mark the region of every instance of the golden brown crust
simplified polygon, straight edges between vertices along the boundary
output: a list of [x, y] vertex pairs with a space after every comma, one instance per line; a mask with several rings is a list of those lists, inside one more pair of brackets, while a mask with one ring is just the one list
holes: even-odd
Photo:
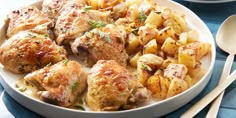
[[99, 60], [92, 68], [89, 73], [88, 78], [88, 91], [86, 99], [86, 101], [88, 105], [92, 110], [97, 111], [110, 111], [122, 109], [128, 109], [136, 107], [137, 103], [145, 101], [149, 98], [149, 93], [146, 88], [144, 88], [140, 82], [130, 74], [128, 70], [121, 66], [116, 62], [113, 60]]
[[7, 36], [8, 38], [12, 36], [18, 32], [20, 31], [27, 30], [31, 30], [38, 33], [44, 33], [48, 30], [52, 23], [52, 21], [42, 14], [40, 10], [33, 6], [27, 6], [29, 7], [24, 7], [18, 10], [12, 11], [7, 17], [9, 21], [9, 26], [7, 30]]
[[110, 13], [109, 11], [103, 12], [95, 10], [91, 10], [85, 11], [84, 9], [85, 5], [77, 2], [72, 2], [74, 1], [70, 2], [63, 7], [60, 12], [61, 12], [57, 20], [54, 31], [56, 36], [56, 42], [60, 45], [65, 44], [69, 44], [70, 41], [74, 41], [76, 38], [81, 36], [87, 31], [91, 30], [92, 27], [91, 26], [89, 23], [90, 20], [101, 21], [109, 23], [111, 21], [110, 17]]
[[23, 31], [14, 36], [7, 40], [1, 45], [0, 50], [0, 61], [4, 66], [7, 69], [15, 73], [26, 73], [31, 72], [40, 68], [41, 68], [50, 63], [54, 63], [58, 62], [67, 58], [67, 54], [65, 49], [62, 47], [58, 46], [47, 36], [41, 35], [34, 33], [26, 31]]
[[86, 89], [87, 85], [87, 76], [84, 76], [85, 72], [83, 71], [82, 67], [78, 62], [74, 61], [62, 61], [54, 65], [37, 70], [25, 76], [24, 79], [37, 87], [39, 90], [38, 94], [40, 99], [46, 102], [57, 105], [67, 107], [73, 104], [77, 99], [78, 95], [79, 95]]

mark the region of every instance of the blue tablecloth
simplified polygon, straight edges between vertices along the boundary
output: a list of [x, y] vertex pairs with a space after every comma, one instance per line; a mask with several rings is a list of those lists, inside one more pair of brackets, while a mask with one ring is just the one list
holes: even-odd
[[[223, 3], [217, 4], [208, 4], [194, 3], [186, 2], [182, 0], [176, 0], [174, 1], [178, 2], [192, 10], [195, 13], [205, 22], [211, 31], [214, 37], [215, 37], [217, 31], [221, 23], [228, 17], [233, 14], [236, 14], [236, 2]], [[218, 83], [220, 75], [222, 71], [227, 54], [219, 49], [220, 48], [216, 47], [217, 52], [215, 65], [211, 79], [205, 89], [194, 99], [190, 102], [184, 106], [173, 112], [162, 117], [165, 118], [176, 118], [180, 117], [180, 115], [188, 109], [200, 99], [204, 96], [215, 87]], [[233, 93], [236, 92], [235, 86], [236, 88], [236, 82], [234, 82], [234, 83], [230, 85], [231, 86], [227, 88], [217, 117], [220, 118], [236, 118], [236, 94]], [[13, 99], [5, 92], [4, 91], [2, 99], [10, 113], [17, 118], [40, 118], [43, 117], [29, 110], [22, 106]], [[199, 113], [196, 117], [199, 118], [205, 117], [206, 114], [208, 110], [209, 106], [208, 106]], [[232, 69], [236, 69], [236, 61], [234, 61]], [[4, 89], [0, 84], [0, 94]]]

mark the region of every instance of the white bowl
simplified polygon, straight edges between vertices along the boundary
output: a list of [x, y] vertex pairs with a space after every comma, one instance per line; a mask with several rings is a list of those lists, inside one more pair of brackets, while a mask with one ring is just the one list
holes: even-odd
[[[167, 0], [156, 0], [157, 4], [163, 6], [167, 7], [179, 13], [186, 15], [187, 22], [191, 27], [191, 28], [195, 29], [200, 32], [200, 39], [205, 41], [211, 43], [211, 53], [203, 60], [203, 64], [208, 70], [202, 79], [192, 87], [184, 92], [172, 97], [155, 103], [141, 107], [129, 110], [110, 112], [105, 112], [83, 111], [75, 110], [61, 107], [49, 104], [33, 98], [25, 95], [18, 91], [15, 87], [15, 82], [19, 79], [21, 75], [14, 74], [4, 69], [2, 65], [0, 67], [0, 75], [3, 77], [0, 80], [1, 83], [8, 93], [13, 98], [22, 105], [35, 112], [43, 116], [53, 118], [53, 117], [60, 118], [72, 118], [76, 117], [85, 118], [91, 118], [95, 117], [100, 118], [144, 118], [159, 117], [166, 114], [171, 112], [179, 108], [189, 102], [201, 92], [207, 84], [211, 76], [215, 60], [216, 53], [214, 40], [212, 35], [208, 28], [200, 18], [195, 14], [191, 11], [185, 7], [175, 2]], [[0, 30], [0, 43], [5, 39], [5, 35], [7, 27], [6, 23]], [[39, 1], [33, 5], [40, 7], [43, 1]]]

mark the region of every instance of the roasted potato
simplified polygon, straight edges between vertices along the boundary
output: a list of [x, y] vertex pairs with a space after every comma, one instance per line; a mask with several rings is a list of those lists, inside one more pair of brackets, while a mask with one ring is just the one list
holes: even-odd
[[153, 54], [145, 54], [140, 57], [139, 58], [137, 64], [137, 68], [138, 78], [143, 85], [145, 86], [146, 84], [146, 80], [151, 76], [150, 73], [154, 73], [156, 70], [157, 69], [160, 67], [163, 61], [163, 58], [160, 57]]
[[169, 38], [166, 39], [161, 48], [161, 50], [168, 54], [168, 55], [172, 56], [178, 51], [179, 45], [175, 40], [169, 37]]

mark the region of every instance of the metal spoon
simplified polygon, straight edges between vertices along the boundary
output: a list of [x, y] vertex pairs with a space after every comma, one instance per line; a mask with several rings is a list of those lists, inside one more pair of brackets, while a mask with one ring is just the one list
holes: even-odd
[[[224, 78], [228, 77], [231, 69], [234, 58], [234, 56], [236, 53], [236, 45], [235, 47], [236, 41], [236, 15], [232, 15], [223, 22], [218, 31], [216, 37], [216, 41], [219, 47], [223, 50], [229, 54], [225, 62], [224, 68], [222, 73], [221, 76], [219, 84], [216, 88], [204, 97], [197, 103], [193, 106], [187, 111], [183, 114], [182, 114], [181, 118], [186, 118], [195, 116], [199, 111], [200, 111], [213, 100], [217, 97], [213, 103], [206, 117], [209, 118], [216, 118], [217, 114], [221, 101], [223, 97], [224, 92], [219, 91], [218, 87], [219, 88], [222, 86], [226, 87], [224, 84], [228, 81], [230, 80]], [[232, 77], [231, 75], [232, 82], [235, 80], [236, 76], [236, 69], [233, 73]], [[225, 90], [221, 88], [222, 91]], [[230, 84], [232, 83], [228, 83], [228, 85]]]
[[[221, 77], [219, 83], [222, 83], [229, 74], [231, 69], [234, 58], [234, 56], [236, 53], [236, 19], [236, 15], [231, 15], [233, 16], [228, 17], [222, 24], [219, 29], [216, 36], [216, 42], [217, 44], [221, 49], [229, 54], [226, 60], [223, 71], [221, 75]], [[214, 101], [211, 106], [207, 114], [206, 118], [216, 118], [221, 102], [222, 99], [224, 94], [224, 90]]]

